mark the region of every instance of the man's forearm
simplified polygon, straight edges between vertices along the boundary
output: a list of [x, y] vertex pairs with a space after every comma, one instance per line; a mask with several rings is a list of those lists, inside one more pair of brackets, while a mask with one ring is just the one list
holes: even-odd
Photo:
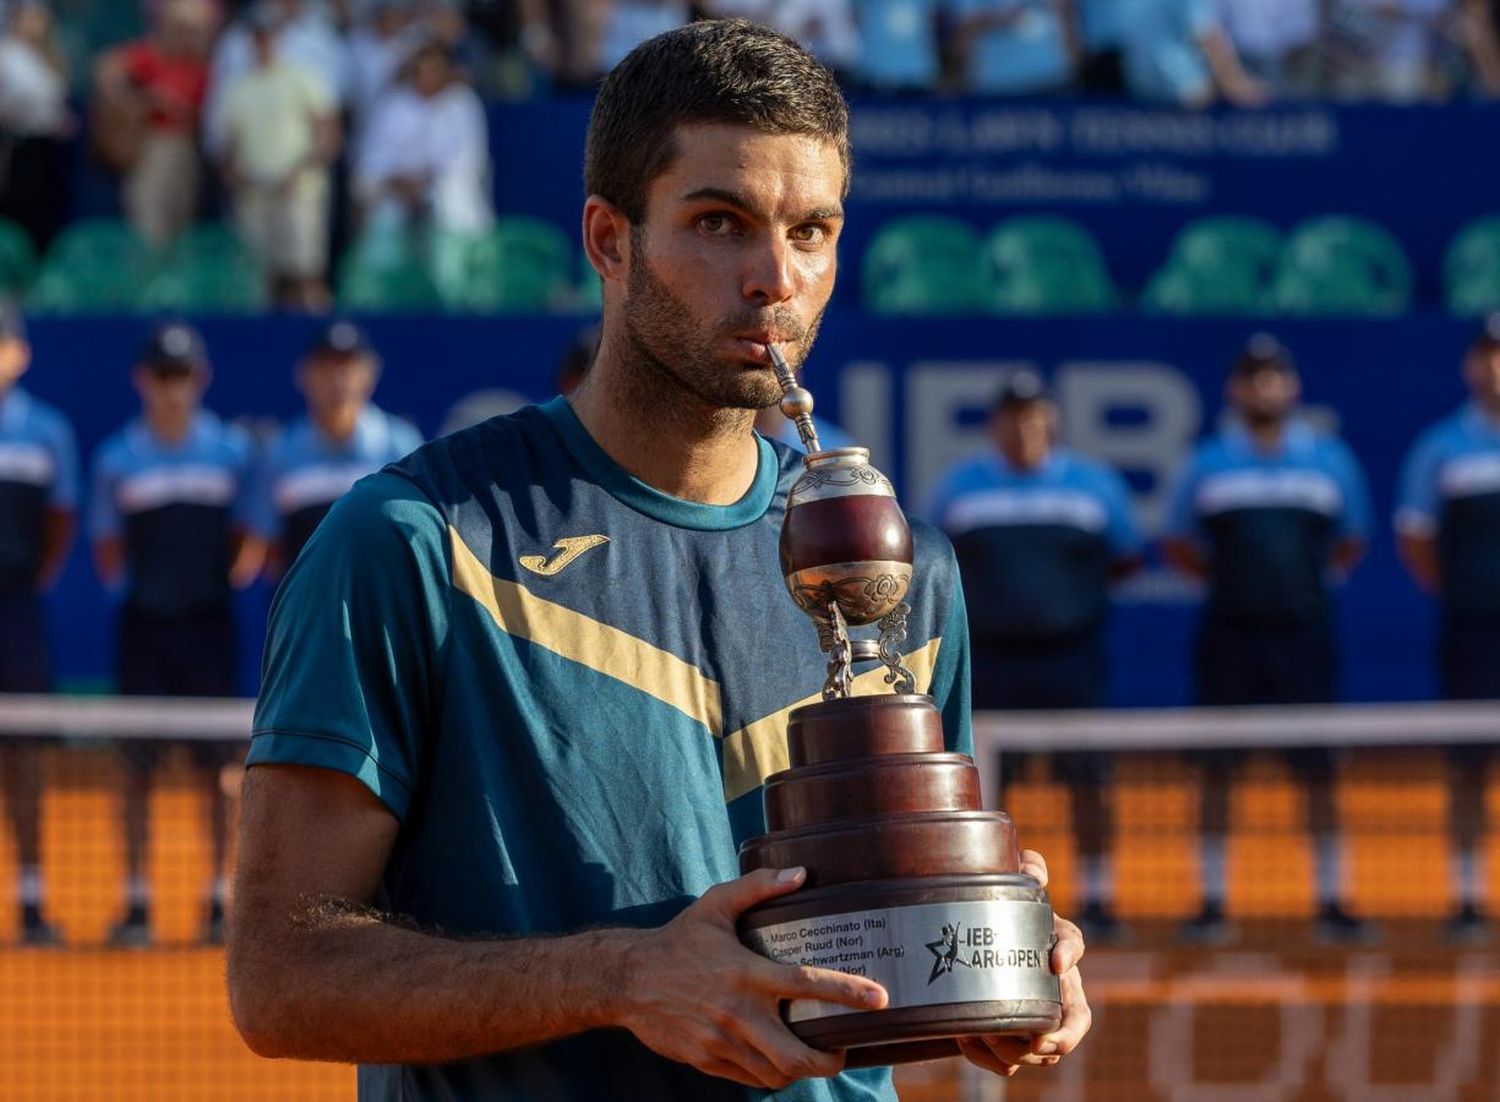
[[[253, 932], [231, 938], [229, 984], [235, 1019], [251, 1049], [267, 1056], [373, 1064], [433, 1064], [547, 1042], [616, 1023], [618, 999], [625, 986], [634, 930], [603, 929], [565, 936], [500, 940], [457, 940], [411, 929], [368, 911], [322, 903], [274, 935]], [[241, 913], [235, 921], [250, 924], [274, 918]]]

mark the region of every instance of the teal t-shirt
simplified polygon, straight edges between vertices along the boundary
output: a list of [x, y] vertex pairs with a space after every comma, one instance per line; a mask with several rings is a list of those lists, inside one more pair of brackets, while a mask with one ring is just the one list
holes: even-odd
[[[283, 582], [274, 604], [249, 764], [289, 763], [337, 769], [360, 779], [401, 822], [382, 882], [380, 906], [455, 935], [537, 936], [602, 925], [659, 926], [714, 884], [737, 877], [737, 846], [764, 829], [760, 785], [786, 764], [785, 723], [790, 708], [818, 699], [825, 669], [813, 626], [786, 594], [778, 561], [779, 523], [801, 456], [761, 438], [758, 474], [740, 502], [718, 508], [671, 498], [634, 479], [606, 457], [561, 399], [441, 439], [356, 485], [323, 522]], [[624, 1031], [593, 1031], [554, 1044], [439, 1066], [367, 1066], [358, 1075], [362, 1102], [464, 1100], [775, 1100], [821, 1102], [894, 1098], [888, 1068], [859, 1071], [774, 1092], [754, 1091], [657, 1056]], [[950, 546], [933, 528], [917, 523], [907, 663], [942, 708], [950, 749], [970, 750], [968, 649], [963, 600]], [[863, 692], [888, 691], [875, 669], [855, 682]]]

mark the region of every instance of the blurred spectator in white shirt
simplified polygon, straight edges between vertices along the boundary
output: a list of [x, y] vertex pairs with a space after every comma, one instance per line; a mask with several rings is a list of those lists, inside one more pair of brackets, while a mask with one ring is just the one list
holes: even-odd
[[255, 52], [255, 67], [235, 78], [222, 94], [219, 119], [224, 137], [221, 168], [233, 202], [236, 227], [267, 270], [274, 300], [282, 306], [313, 310], [326, 309], [329, 299], [326, 285], [329, 203], [329, 167], [337, 156], [340, 138], [336, 103], [322, 76], [279, 53], [280, 22], [264, 2], [253, 12], [249, 29]]
[[68, 105], [68, 78], [64, 59], [56, 41], [51, 10], [38, 0], [22, 0], [10, 3], [5, 14], [5, 34], [0, 40], [0, 126], [4, 156], [0, 177], [0, 214], [23, 227], [39, 252], [43, 251], [66, 219], [68, 184], [66, 141], [76, 127]]
[[1253, 106], [1268, 100], [1268, 89], [1244, 70], [1211, 0], [1119, 0], [1122, 6], [1122, 64], [1127, 86], [1134, 97], [1192, 107], [1206, 106], [1220, 97], [1236, 105]]
[[913, 91], [935, 88], [942, 74], [942, 64], [939, 46], [939, 23], [944, 13], [944, 0], [859, 0], [856, 11], [861, 47], [853, 70], [857, 84], [879, 91]]
[[646, 40], [687, 22], [692, 14], [687, 0], [604, 0], [605, 13], [596, 67], [600, 74], [609, 72], [635, 47]]
[[1019, 95], [1059, 91], [1072, 82], [1078, 54], [1077, 44], [1070, 41], [1073, 24], [1069, 0], [951, 0], [954, 22], [953, 37], [964, 76], [963, 85], [967, 90], [994, 95]]
[[838, 71], [848, 71], [856, 61], [859, 48], [858, 31], [855, 22], [853, 0], [713, 0], [701, 6], [711, 15], [722, 18], [744, 18], [772, 28], [796, 40], [813, 53], [825, 64]]
[[380, 99], [395, 82], [400, 68], [425, 38], [417, 20], [416, 0], [372, 0], [368, 14], [350, 32], [348, 43], [350, 106], [356, 121], [356, 131]]
[[[278, 57], [318, 75], [334, 97], [336, 107], [342, 107], [348, 96], [348, 60], [344, 39], [328, 11], [304, 0], [256, 0], [250, 10], [275, 19]], [[221, 151], [223, 135], [219, 127], [218, 99], [233, 80], [256, 66], [254, 35], [248, 23], [242, 20], [230, 26], [220, 38], [212, 58], [204, 144], [209, 153], [217, 156]]]
[[439, 280], [453, 277], [448, 267], [459, 262], [466, 243], [488, 231], [493, 223], [488, 128], [484, 107], [474, 90], [463, 80], [446, 46], [431, 42], [414, 53], [406, 64], [404, 79], [379, 102], [365, 127], [354, 165], [354, 189], [364, 217], [360, 247], [364, 256], [377, 266], [413, 253], [414, 233], [426, 238], [417, 247], [434, 251], [429, 260]]
[[1218, 0], [1222, 25], [1247, 72], [1265, 83], [1278, 94], [1307, 94], [1316, 91], [1316, 53], [1320, 32], [1320, 0]]
[[1330, 68], [1329, 89], [1334, 95], [1365, 99], [1377, 98], [1399, 103], [1433, 99], [1448, 90], [1442, 87], [1438, 62], [1449, 41], [1448, 32], [1456, 27], [1458, 12], [1454, 0], [1330, 0]]

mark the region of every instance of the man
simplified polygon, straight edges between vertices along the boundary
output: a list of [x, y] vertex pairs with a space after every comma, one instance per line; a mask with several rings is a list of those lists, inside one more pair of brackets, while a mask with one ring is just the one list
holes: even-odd
[[252, 520], [252, 532], [269, 547], [272, 572], [279, 575], [296, 557], [335, 501], [358, 480], [420, 447], [421, 436], [412, 426], [372, 405], [370, 400], [379, 377], [380, 362], [364, 333], [349, 321], [336, 321], [322, 331], [296, 370], [296, 383], [306, 402], [308, 412], [271, 445], [264, 462]]
[[1061, 92], [1072, 82], [1079, 48], [1072, 34], [1074, 27], [1070, 0], [952, 0], [954, 43], [962, 65], [964, 89], [984, 95], [1023, 95]]
[[[1012, 375], [996, 397], [989, 426], [996, 450], [954, 466], [939, 482], [927, 516], [952, 538], [969, 606], [974, 672], [974, 705], [980, 709], [1085, 709], [1105, 706], [1108, 684], [1105, 632], [1111, 584], [1133, 573], [1140, 564], [1140, 539], [1131, 516], [1128, 489], [1112, 469], [1056, 444], [1058, 412], [1038, 374], [1025, 369]], [[1116, 941], [1124, 934], [1113, 908], [1110, 814], [1107, 799], [1112, 760], [1105, 754], [1080, 752], [1055, 754], [1053, 766], [1068, 785], [1083, 882], [1080, 925], [1089, 937]], [[1013, 765], [1002, 773], [1007, 783], [1014, 775]]]
[[311, 69], [281, 54], [280, 37], [283, 31], [281, 5], [263, 0], [250, 13], [256, 65], [228, 83], [216, 107], [223, 136], [221, 168], [233, 201], [235, 226], [268, 274], [273, 300], [279, 305], [308, 310], [326, 309], [329, 299], [325, 278], [327, 264], [330, 168], [338, 153], [341, 139], [337, 108], [326, 73]]
[[[46, 693], [50, 687], [48, 645], [42, 597], [60, 574], [72, 543], [77, 505], [77, 458], [72, 429], [60, 414], [19, 387], [18, 380], [30, 366], [31, 352], [19, 314], [8, 308], [0, 311], [0, 693]], [[53, 945], [59, 940], [57, 930], [44, 918], [45, 892], [40, 860], [40, 803], [43, 780], [40, 747], [33, 741], [0, 736], [0, 788], [15, 837], [22, 940], [27, 945]]]
[[[1492, 318], [1471, 344], [1464, 362], [1464, 376], [1472, 396], [1469, 404], [1422, 435], [1405, 461], [1395, 522], [1401, 559], [1421, 589], [1439, 598], [1440, 622], [1437, 657], [1442, 695], [1449, 699], [1500, 699], [1500, 501], [1500, 318]], [[1449, 936], [1458, 941], [1481, 941], [1490, 935], [1480, 904], [1483, 888], [1486, 768], [1492, 752], [1489, 746], [1464, 746], [1450, 749], [1449, 781], [1452, 876], [1456, 907], [1448, 926]]]
[[[1368, 499], [1363, 476], [1354, 457], [1340, 441], [1296, 417], [1301, 383], [1290, 356], [1274, 338], [1263, 334], [1252, 339], [1232, 369], [1225, 393], [1236, 420], [1220, 434], [1201, 445], [1179, 477], [1171, 502], [1163, 552], [1170, 566], [1208, 585], [1197, 645], [1198, 704], [1209, 706], [1326, 703], [1336, 699], [1338, 673], [1329, 576], [1347, 576], [1363, 555], [1368, 533]], [[1318, 906], [1317, 933], [1327, 941], [1367, 941], [1374, 931], [1343, 907], [1343, 867], [1335, 792], [1335, 757], [1331, 749], [1315, 748], [1287, 752], [1287, 761], [1304, 786], [1309, 830], [1313, 838]], [[1200, 912], [1184, 926], [1184, 937], [1219, 942], [1231, 934], [1224, 913], [1231, 771], [1241, 755], [1217, 750], [1199, 756], [1202, 768], [1200, 824], [1203, 902]]]
[[[142, 416], [103, 443], [95, 461], [90, 521], [97, 572], [107, 587], [124, 589], [117, 631], [117, 690], [126, 695], [223, 697], [235, 694], [236, 650], [230, 595], [255, 579], [262, 563], [257, 543], [244, 537], [252, 454], [248, 437], [200, 407], [211, 373], [201, 337], [184, 323], [170, 323], [151, 334], [132, 376], [142, 403]], [[163, 744], [152, 740], [130, 740], [123, 746], [126, 772], [123, 814], [127, 875], [127, 914], [112, 932], [112, 942], [122, 947], [146, 946], [150, 939], [150, 894], [145, 870], [150, 782]], [[213, 873], [205, 892], [203, 940], [213, 944], [223, 939], [227, 842], [226, 796], [220, 775], [240, 749], [230, 743], [199, 743], [192, 748], [213, 849]]]
[[[803, 883], [799, 869], [737, 877], [736, 842], [764, 830], [759, 785], [784, 760], [784, 708], [819, 696], [824, 673], [813, 626], [780, 590], [780, 504], [801, 461], [751, 431], [754, 412], [780, 399], [765, 343], [775, 341], [800, 368], [832, 291], [848, 170], [847, 109], [828, 72], [789, 39], [742, 22], [699, 22], [643, 43], [603, 82], [589, 128], [584, 243], [605, 290], [600, 351], [576, 393], [445, 438], [357, 486], [334, 509], [288, 574], [273, 615], [246, 785], [228, 971], [232, 1008], [243, 1037], [260, 1054], [359, 1062], [362, 1099], [749, 1099], [892, 1099], [887, 1069], [839, 1073], [843, 1057], [802, 1046], [780, 1021], [781, 1000], [805, 996], [867, 1010], [885, 1005], [885, 993], [859, 976], [776, 965], [742, 948], [733, 930], [739, 913]], [[956, 570], [942, 537], [919, 524], [909, 658], [944, 712], [950, 747], [967, 748], [967, 643]], [[1061, 921], [1055, 956], [1069, 1007], [1060, 1030], [1032, 1041], [975, 1040], [966, 1052], [992, 1070], [1054, 1061], [1087, 1030], [1076, 927]]]

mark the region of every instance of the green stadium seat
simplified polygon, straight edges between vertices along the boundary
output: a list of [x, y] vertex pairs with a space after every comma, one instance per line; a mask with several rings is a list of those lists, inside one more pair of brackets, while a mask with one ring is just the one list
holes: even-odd
[[1247, 270], [1260, 273], [1263, 281], [1268, 281], [1278, 262], [1283, 246], [1282, 232], [1268, 222], [1251, 217], [1227, 215], [1201, 218], [1187, 224], [1179, 233], [1174, 242], [1169, 262], [1173, 267], [1204, 274], [1225, 271], [1241, 272]]
[[1332, 216], [1304, 222], [1289, 234], [1271, 291], [1271, 302], [1278, 311], [1301, 314], [1397, 314], [1405, 311], [1411, 302], [1412, 272], [1403, 251], [1389, 232], [1372, 223], [1357, 218]]
[[347, 309], [381, 312], [415, 312], [441, 310], [444, 305], [443, 297], [425, 265], [410, 261], [386, 265], [346, 264], [340, 282], [338, 295], [339, 305]]
[[18, 224], [0, 218], [0, 291], [11, 295], [24, 291], [34, 277], [37, 260], [30, 237]]
[[1468, 223], [1452, 239], [1446, 252], [1443, 269], [1446, 304], [1451, 312], [1464, 315], [1485, 314], [1500, 310], [1500, 216], [1488, 216]]
[[566, 235], [551, 223], [528, 217], [510, 216], [499, 219], [489, 233], [482, 237], [447, 243], [440, 240], [432, 243], [435, 255], [446, 248], [463, 249], [462, 263], [456, 266], [435, 259], [435, 267], [442, 272], [457, 271], [460, 278], [442, 280], [448, 305], [457, 309], [488, 312], [533, 312], [566, 309], [572, 305], [574, 290], [571, 275], [573, 248]]
[[189, 311], [247, 313], [265, 309], [268, 304], [267, 284], [264, 274], [250, 251], [231, 229], [219, 223], [202, 223], [187, 230], [174, 241], [146, 282], [140, 295], [139, 307], [152, 311]]
[[1266, 288], [1263, 280], [1250, 271], [1231, 269], [1218, 271], [1211, 276], [1169, 263], [1155, 274], [1142, 293], [1140, 305], [1144, 312], [1154, 314], [1189, 315], [1252, 315], [1264, 312]]
[[945, 215], [913, 215], [892, 219], [880, 227], [865, 252], [861, 275], [864, 306], [873, 313], [889, 315], [946, 315], [978, 312], [984, 308], [987, 296], [978, 233], [968, 223]]
[[1096, 240], [1087, 229], [1068, 219], [1051, 216], [1021, 216], [1005, 220], [992, 231], [984, 249], [990, 309], [1000, 313], [1093, 313], [1115, 309], [1120, 301]]

